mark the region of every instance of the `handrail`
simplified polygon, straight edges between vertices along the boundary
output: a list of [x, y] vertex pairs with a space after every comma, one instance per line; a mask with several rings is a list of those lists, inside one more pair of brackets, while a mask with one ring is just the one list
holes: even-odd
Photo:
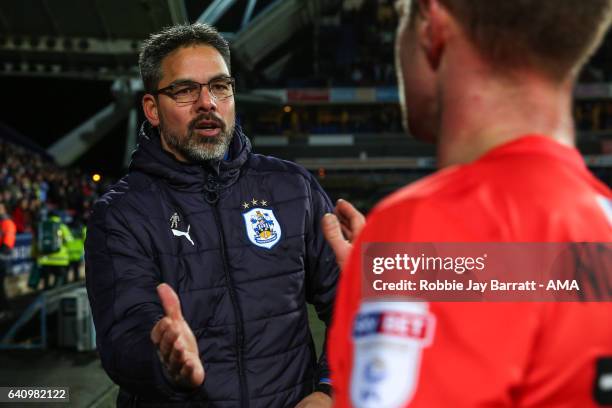
[[[30, 304], [2, 338], [0, 342], [0, 350], [13, 349], [47, 349], [47, 315], [56, 311], [61, 295], [83, 286], [83, 282], [76, 282], [55, 288], [44, 291]], [[26, 325], [38, 312], [41, 312], [40, 319], [40, 342], [20, 344], [11, 343], [18, 332], [18, 331]]]

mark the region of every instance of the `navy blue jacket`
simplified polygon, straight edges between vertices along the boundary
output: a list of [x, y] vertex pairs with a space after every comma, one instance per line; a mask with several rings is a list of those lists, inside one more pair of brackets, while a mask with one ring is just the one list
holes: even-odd
[[[319, 379], [329, 377], [325, 355], [318, 362], [309, 328], [306, 303], [313, 304], [321, 320], [329, 324], [338, 275], [335, 259], [320, 230], [320, 219], [333, 208], [329, 199], [313, 177], [297, 164], [251, 153], [250, 143], [238, 127], [230, 144], [230, 160], [203, 164], [183, 164], [161, 148], [159, 133], [147, 124], [143, 126], [128, 174], [95, 204], [89, 224], [86, 245], [87, 287], [97, 333], [98, 346], [104, 370], [121, 387], [118, 406], [181, 406], [230, 407], [292, 407], [311, 391]], [[178, 389], [168, 381], [150, 338], [151, 328], [164, 315], [155, 287], [165, 281], [178, 292], [184, 317], [195, 334], [206, 374], [203, 386], [195, 391]]]

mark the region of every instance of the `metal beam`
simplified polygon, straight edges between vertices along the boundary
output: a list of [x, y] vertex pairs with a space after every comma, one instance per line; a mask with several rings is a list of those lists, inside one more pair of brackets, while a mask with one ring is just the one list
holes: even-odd
[[4, 35], [8, 35], [9, 34], [12, 32], [12, 29], [10, 25], [8, 20], [2, 12], [2, 10], [0, 10], [0, 24], [2, 27], [2, 31]]
[[292, 34], [310, 22], [310, 16], [304, 10], [304, 2], [300, 0], [275, 0], [254, 18], [245, 28], [240, 30], [232, 44], [232, 52], [242, 63], [246, 69], [254, 69], [257, 63], [267, 56], [279, 46], [290, 38]]
[[29, 37], [18, 37], [8, 36], [4, 43], [0, 44], [0, 51], [26, 52], [39, 53], [55, 53], [63, 55], [66, 53], [77, 54], [119, 55], [117, 54], [137, 55], [141, 44], [140, 40], [122, 38], [112, 39], [102, 39], [91, 37], [74, 37], [52, 36], [41, 36], [34, 45]]
[[51, 65], [33, 64], [35, 71], [30, 71], [30, 65], [14, 67], [11, 63], [5, 63], [4, 66], [0, 65], [0, 77], [26, 77], [62, 79], [74, 79], [98, 81], [110, 81], [114, 80], [118, 77], [130, 73], [123, 70], [118, 70], [100, 69], [97, 71], [84, 71], [70, 70], [58, 65]]
[[113, 36], [109, 28], [107, 21], [100, 10], [100, 9], [96, 0], [92, 0], [93, 5], [92, 8], [99, 22], [103, 32], [106, 39], [110, 40], [114, 37]]
[[137, 128], [138, 114], [136, 108], [130, 109], [127, 126], [126, 145], [124, 154], [123, 167], [127, 169], [130, 163], [132, 154], [136, 146], [137, 132]]
[[293, 52], [290, 52], [285, 55], [281, 57], [273, 63], [269, 65], [262, 71], [264, 76], [269, 80], [273, 80], [274, 81], [278, 79], [289, 61], [294, 54]]
[[217, 23], [217, 22], [223, 15], [237, 0], [214, 0], [207, 8], [198, 19], [197, 22], [210, 24], [213, 25]]
[[248, 70], [254, 69], [256, 65], [282, 44], [290, 39], [295, 32], [312, 23], [326, 10], [333, 10], [341, 4], [341, 0], [275, 0], [269, 4], [251, 20], [249, 24], [238, 32], [232, 44], [232, 52], [242, 63], [243, 67]]
[[133, 107], [133, 101], [134, 91], [130, 85], [136, 81], [124, 78], [114, 82], [111, 89], [117, 101], [110, 104], [71, 131], [47, 149], [47, 153], [53, 157], [58, 165], [62, 166], [66, 166], [71, 164], [92, 147], [103, 137], [115, 127], [129, 112]]
[[58, 36], [61, 35], [61, 32], [58, 25], [57, 21], [54, 17], [51, 11], [51, 9], [49, 5], [47, 0], [41, 0], [43, 5], [43, 8], [49, 20], [53, 30], [53, 33]]
[[244, 14], [243, 17], [241, 25], [241, 29], [243, 29], [250, 21], [255, 7], [257, 2], [257, 0], [249, 0]]
[[71, 164], [86, 152], [106, 134], [114, 128], [114, 126], [124, 118], [128, 111], [118, 103], [111, 103], [86, 121], [71, 131], [47, 149], [47, 153], [53, 157], [58, 165], [63, 166], [67, 166]]
[[188, 16], [184, 0], [168, 0], [168, 6], [171, 16], [171, 20], [174, 25], [188, 23]]

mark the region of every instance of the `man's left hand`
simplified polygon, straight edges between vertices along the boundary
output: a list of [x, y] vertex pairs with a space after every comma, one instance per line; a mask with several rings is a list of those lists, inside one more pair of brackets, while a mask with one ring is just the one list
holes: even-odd
[[355, 208], [349, 201], [339, 199], [334, 210], [334, 214], [328, 213], [322, 219], [322, 230], [325, 238], [335, 254], [338, 265], [342, 268], [352, 249], [352, 244], [355, 240], [365, 224], [365, 216]]
[[331, 408], [333, 404], [332, 398], [326, 394], [322, 392], [314, 392], [306, 397], [301, 401], [297, 404], [295, 408]]

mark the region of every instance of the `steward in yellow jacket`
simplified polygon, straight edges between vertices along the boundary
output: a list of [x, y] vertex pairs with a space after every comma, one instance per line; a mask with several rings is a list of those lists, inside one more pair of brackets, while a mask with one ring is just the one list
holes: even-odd
[[53, 287], [64, 284], [66, 279], [67, 272], [70, 262], [69, 248], [70, 242], [74, 240], [72, 233], [68, 227], [61, 220], [59, 216], [55, 215], [51, 215], [47, 219], [40, 222], [38, 227], [37, 246], [38, 257], [37, 262], [42, 277], [44, 281], [44, 288], [50, 288], [49, 279], [50, 275], [54, 275]]

